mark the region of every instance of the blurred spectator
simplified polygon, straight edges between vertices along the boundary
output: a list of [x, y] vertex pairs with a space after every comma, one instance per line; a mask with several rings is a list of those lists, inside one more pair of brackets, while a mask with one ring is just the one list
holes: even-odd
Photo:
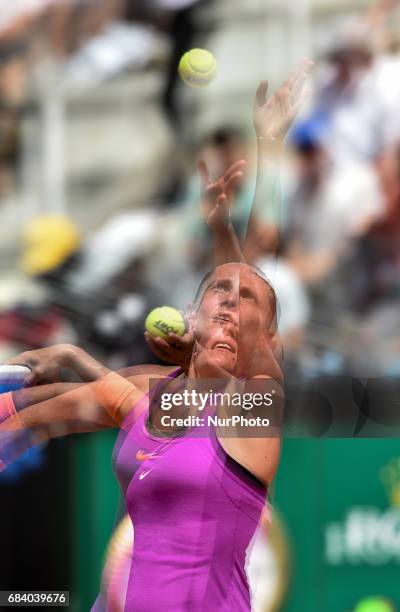
[[71, 270], [65, 280], [72, 295], [79, 300], [81, 314], [86, 313], [80, 324], [80, 336], [90, 343], [92, 350], [101, 354], [110, 367], [118, 368], [133, 364], [146, 362], [150, 357], [148, 348], [143, 336], [144, 321], [149, 311], [154, 307], [160, 305], [164, 297], [161, 286], [152, 282], [149, 266], [154, 259], [158, 236], [159, 211], [152, 207], [146, 209], [114, 215], [87, 239], [81, 249], [79, 266]]
[[364, 234], [372, 223], [382, 212], [382, 198], [376, 175], [370, 166], [356, 161], [343, 163], [331, 158], [331, 126], [324, 117], [315, 117], [297, 126], [292, 133], [292, 141], [296, 155], [295, 159], [297, 174], [292, 191], [288, 198], [288, 225], [286, 231], [286, 239], [288, 243], [288, 254], [299, 273], [308, 282], [314, 282], [324, 278], [335, 266], [338, 259], [351, 249], [354, 240]]
[[359, 267], [356, 300], [359, 309], [364, 310], [380, 301], [389, 300], [398, 300], [400, 295], [400, 256], [399, 252], [400, 230], [400, 143], [385, 151], [378, 164], [378, 174], [382, 187], [384, 198], [384, 208], [382, 216], [371, 227], [360, 244], [359, 253]]
[[70, 220], [62, 217], [45, 216], [34, 218], [25, 229], [22, 265], [27, 278], [19, 282], [16, 273], [11, 280], [3, 282], [3, 290], [8, 292], [9, 300], [1, 304], [0, 321], [0, 338], [3, 359], [14, 354], [16, 350], [33, 349], [61, 342], [72, 342], [76, 340], [76, 304], [74, 310], [71, 299], [67, 299], [68, 289], [64, 281], [66, 273], [76, 262], [76, 255], [80, 246], [80, 236], [78, 230]]
[[35, 218], [26, 225], [24, 232], [24, 253], [22, 263], [23, 268], [26, 273], [36, 276], [46, 274], [65, 265], [78, 250], [81, 242], [80, 233], [73, 222], [66, 217], [51, 215], [46, 216], [44, 215]]
[[280, 256], [278, 258], [268, 257], [264, 257], [257, 261], [257, 266], [262, 269], [274, 288], [276, 294], [278, 307], [278, 328], [284, 351], [285, 358], [288, 358], [292, 353], [296, 353], [301, 347], [304, 339], [304, 333], [309, 322], [310, 312], [310, 307], [309, 300], [304, 285], [289, 262], [284, 257]]
[[[156, 227], [155, 211], [127, 213], [113, 217], [86, 241], [81, 240], [80, 232], [72, 221], [66, 217], [56, 216], [42, 216], [34, 218], [25, 228], [22, 265], [28, 279], [18, 287], [14, 282], [14, 299], [3, 305], [3, 310], [0, 314], [0, 341], [16, 353], [23, 348], [33, 349], [62, 342], [77, 342], [82, 346], [90, 347], [95, 354], [99, 355], [113, 367], [119, 368], [149, 359], [148, 348], [143, 338], [144, 320], [149, 310], [160, 304], [162, 298], [160, 292], [150, 286], [147, 276], [146, 261], [154, 248]], [[43, 291], [31, 291], [32, 299], [28, 299], [27, 289], [33, 280]], [[9, 294], [12, 286], [2, 286]]]
[[[340, 334], [338, 330], [344, 329], [344, 322], [350, 315], [354, 307], [353, 299], [359, 266], [358, 247], [371, 226], [382, 215], [383, 201], [377, 177], [372, 166], [355, 160], [342, 163], [330, 155], [330, 125], [326, 118], [316, 116], [299, 124], [293, 129], [291, 137], [295, 155], [293, 184], [287, 198], [287, 222], [284, 235], [284, 251], [287, 263], [300, 282], [306, 285], [310, 302], [309, 316], [303, 318], [306, 332], [296, 336], [305, 340], [303, 346], [297, 345], [302, 360], [306, 359], [308, 353], [317, 359], [318, 367], [341, 368], [342, 355], [351, 352], [351, 332]], [[320, 350], [327, 351], [324, 359]], [[338, 347], [340, 355], [335, 352], [334, 346]], [[326, 356], [327, 364], [323, 365]]]
[[108, 10], [103, 9], [101, 20], [95, 8], [88, 15], [95, 18], [94, 23], [88, 20], [82, 34], [78, 39], [81, 43], [66, 65], [66, 73], [65, 77], [72, 85], [95, 85], [100, 82], [123, 72], [132, 67], [140, 69], [149, 65], [165, 52], [163, 39], [157, 35], [155, 28], [147, 24], [135, 23], [128, 23], [125, 19], [125, 4], [120, 0], [108, 0]]
[[373, 38], [370, 25], [359, 18], [351, 18], [330, 35], [331, 41], [325, 55], [328, 64], [318, 87], [314, 107], [315, 113], [327, 115], [332, 127], [330, 146], [332, 156], [340, 162], [374, 160], [384, 147], [400, 135], [400, 123], [397, 110], [400, 99], [400, 64], [383, 56], [376, 56], [373, 44]]

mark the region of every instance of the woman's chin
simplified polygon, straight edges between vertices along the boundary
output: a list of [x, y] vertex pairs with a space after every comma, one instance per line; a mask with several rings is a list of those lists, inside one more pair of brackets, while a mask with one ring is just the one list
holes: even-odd
[[205, 378], [224, 378], [227, 374], [232, 375], [235, 373], [236, 365], [236, 355], [224, 350], [219, 350], [209, 349], [203, 351], [201, 355], [195, 360], [195, 370], [198, 377]]

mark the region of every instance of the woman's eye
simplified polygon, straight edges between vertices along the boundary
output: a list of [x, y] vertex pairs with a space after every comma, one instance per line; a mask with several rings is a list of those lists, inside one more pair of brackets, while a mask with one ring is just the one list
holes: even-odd
[[255, 300], [254, 296], [250, 293], [245, 292], [241, 294], [241, 298], [250, 301], [255, 301]]
[[218, 285], [214, 287], [214, 291], [222, 293], [224, 293], [228, 292], [228, 288], [226, 286], [222, 285]]

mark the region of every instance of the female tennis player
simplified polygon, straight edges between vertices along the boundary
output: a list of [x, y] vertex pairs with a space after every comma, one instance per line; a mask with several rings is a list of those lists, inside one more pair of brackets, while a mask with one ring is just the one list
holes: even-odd
[[[163, 410], [150, 411], [149, 378], [158, 378], [157, 396], [197, 391], [196, 385], [209, 380], [217, 381], [218, 391], [232, 395], [252, 381], [268, 381], [270, 394], [280, 395], [281, 369], [276, 355], [279, 347], [276, 320], [276, 299], [271, 285], [258, 269], [244, 262], [229, 223], [229, 185], [241, 177], [236, 168], [219, 181], [206, 185], [208, 202], [215, 199], [207, 218], [215, 233], [220, 252], [235, 260], [217, 265], [200, 285], [190, 316], [190, 332], [183, 340], [173, 336], [166, 346], [149, 337], [151, 345], [171, 358], [172, 351], [180, 355], [179, 366], [144, 366], [119, 374], [109, 370], [79, 348], [63, 345], [21, 354], [8, 363], [30, 366], [32, 373], [29, 385], [37, 385], [9, 395], [0, 412], [0, 432], [10, 435], [22, 429], [48, 437], [79, 431], [91, 431], [106, 427], [120, 427], [120, 433], [114, 453], [115, 467], [134, 528], [134, 545], [125, 600], [125, 610], [135, 612], [212, 610], [246, 612], [252, 608], [245, 570], [246, 555], [264, 509], [268, 488], [274, 477], [279, 461], [280, 437], [254, 428], [241, 435], [231, 423], [218, 425], [205, 418], [205, 425], [163, 424]], [[263, 167], [266, 163], [268, 146], [275, 152], [294, 116], [308, 67], [303, 66], [273, 97], [266, 101], [266, 87], [263, 83], [257, 93], [256, 116], [264, 132], [258, 135]], [[88, 384], [72, 385], [57, 382], [61, 367], [70, 367]], [[96, 612], [110, 610], [107, 592], [102, 592], [91, 609]], [[192, 394], [186, 414], [199, 415], [199, 407]], [[204, 402], [205, 414], [215, 416], [212, 402]], [[268, 127], [259, 118], [264, 114], [268, 119]]]

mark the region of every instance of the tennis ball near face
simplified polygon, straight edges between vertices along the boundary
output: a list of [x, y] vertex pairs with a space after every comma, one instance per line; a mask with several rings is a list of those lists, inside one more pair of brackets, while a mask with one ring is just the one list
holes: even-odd
[[159, 336], [163, 338], [167, 338], [169, 333], [171, 332], [181, 336], [185, 333], [186, 327], [185, 319], [179, 311], [172, 307], [167, 306], [163, 306], [154, 309], [149, 313], [145, 321], [145, 327], [148, 332], [156, 336]]
[[212, 53], [204, 49], [192, 49], [184, 54], [181, 59], [179, 65], [179, 72], [180, 76], [185, 83], [193, 87], [206, 87], [215, 78], [217, 70], [217, 63], [215, 58]]

